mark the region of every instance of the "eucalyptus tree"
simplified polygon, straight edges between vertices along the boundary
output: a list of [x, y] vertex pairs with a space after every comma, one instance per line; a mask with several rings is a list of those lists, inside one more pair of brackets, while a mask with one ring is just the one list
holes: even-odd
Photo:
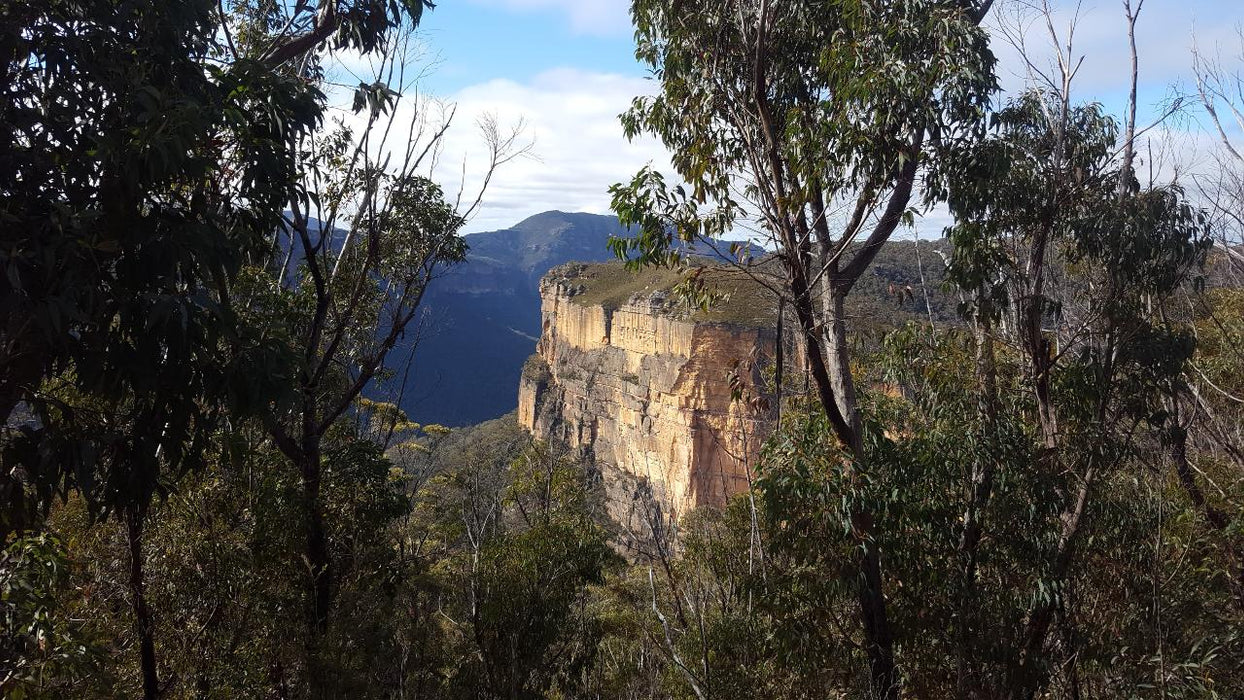
[[[1226, 283], [1212, 293], [1212, 302], [1198, 299], [1197, 314], [1207, 325], [1198, 335], [1209, 342], [1210, 354], [1172, 390], [1169, 401], [1172, 413], [1184, 415], [1184, 427], [1171, 434], [1171, 451], [1181, 482], [1190, 500], [1201, 510], [1206, 522], [1215, 529], [1226, 531], [1237, 517], [1232, 510], [1215, 507], [1206, 493], [1211, 483], [1197, 474], [1188, 459], [1189, 442], [1205, 445], [1210, 453], [1222, 454], [1235, 473], [1244, 472], [1244, 450], [1240, 450], [1239, 419], [1240, 394], [1226, 378], [1235, 372], [1223, 370], [1244, 356], [1244, 335], [1238, 330], [1238, 302], [1231, 287], [1239, 287], [1244, 275], [1244, 151], [1233, 125], [1244, 123], [1244, 74], [1238, 61], [1226, 62], [1217, 54], [1198, 48], [1192, 53], [1197, 98], [1208, 119], [1208, 129], [1217, 142], [1211, 156], [1212, 171], [1194, 176], [1196, 190], [1210, 210], [1218, 262], [1214, 273]], [[1236, 585], [1244, 604], [1244, 545], [1237, 545], [1239, 562]], [[1236, 46], [1244, 46], [1244, 34], [1237, 29]]]
[[[1010, 343], [1021, 352], [1042, 451], [1034, 467], [1055, 485], [1061, 502], [1050, 503], [1047, 525], [1034, 524], [1034, 540], [1039, 540], [1034, 600], [1025, 612], [1023, 633], [1011, 651], [1004, 687], [1015, 697], [1033, 697], [1049, 680], [1047, 640], [1056, 612], [1063, 609], [1094, 494], [1136, 456], [1138, 427], [1148, 425], [1161, 435], [1187, 487], [1183, 426], [1175, 390], [1196, 349], [1188, 327], [1169, 312], [1176, 293], [1196, 288], [1211, 240], [1208, 213], [1190, 205], [1178, 183], [1141, 185], [1135, 167], [1139, 131], [1136, 124], [1138, 65], [1134, 30], [1145, 0], [1123, 2], [1131, 61], [1130, 90], [1122, 127], [1098, 105], [1075, 106], [1070, 93], [1078, 65], [1072, 52], [1073, 23], [1064, 39], [1054, 30], [1049, 2], [1037, 7], [1056, 53], [1050, 69], [1038, 65], [1025, 45], [1022, 33], [1003, 30], [1028, 66], [1030, 89], [995, 115], [993, 134], [963, 152], [962, 177], [949, 185], [956, 224], [948, 231], [955, 250], [949, 278], [974, 301], [966, 306], [977, 330], [978, 357], [991, 357], [995, 338]], [[988, 506], [995, 473], [1005, 466], [998, 455], [983, 454], [973, 471], [973, 487], [966, 510], [963, 540], [965, 600], [973, 585], [982, 511]], [[978, 361], [982, 419], [997, 420], [996, 365]]]
[[[1237, 126], [1244, 122], [1244, 73], [1238, 63], [1224, 62], [1218, 54], [1196, 47], [1193, 53], [1193, 69], [1196, 87], [1195, 97], [1206, 114], [1211, 135], [1217, 142], [1211, 156], [1215, 167], [1211, 172], [1195, 177], [1197, 187], [1215, 217], [1217, 245], [1236, 282], [1244, 275], [1244, 217], [1241, 213], [1244, 209], [1244, 146], [1239, 141]], [[1237, 30], [1237, 47], [1244, 46], [1244, 31]]]
[[261, 413], [265, 429], [301, 479], [309, 598], [308, 618], [314, 638], [327, 629], [334, 588], [334, 566], [321, 497], [327, 436], [354, 412], [365, 390], [396, 372], [395, 349], [402, 337], [419, 333], [419, 307], [429, 284], [449, 266], [465, 259], [466, 245], [458, 232], [478, 207], [494, 169], [527, 151], [519, 128], [504, 134], [490, 118], [480, 122], [488, 155], [481, 189], [467, 197], [461, 191], [452, 202], [430, 176], [453, 120], [454, 108], [419, 98], [411, 60], [412, 35], [409, 31], [377, 51], [374, 81], [360, 83], [354, 98], [354, 116], [299, 140], [298, 188], [291, 192], [264, 265], [250, 268], [246, 288], [249, 325], [276, 328], [285, 352], [297, 360], [289, 397], [272, 403]]
[[[613, 206], [624, 223], [637, 225], [636, 237], [615, 243], [615, 251], [637, 265], [678, 263], [674, 239], [714, 238], [742, 221], [745, 212], [756, 218], [775, 249], [786, 279], [777, 291], [794, 312], [819, 405], [851, 466], [847, 478], [860, 486], [868, 478], [865, 431], [851, 370], [844, 300], [894, 231], [911, 216], [919, 172], [936, 173], [942, 147], [980, 129], [996, 81], [986, 35], [978, 25], [992, 1], [910, 0], [882, 3], [848, 0], [784, 3], [725, 0], [695, 4], [641, 0], [631, 8], [637, 30], [637, 55], [661, 81], [658, 96], [637, 99], [622, 119], [628, 136], [651, 132], [668, 145], [677, 174], [690, 187], [669, 187], [661, 174], [645, 168], [629, 183], [613, 187]], [[846, 526], [858, 543], [857, 595], [875, 691], [886, 697], [896, 697], [899, 683], [893, 655], [893, 633], [887, 620], [884, 587], [874, 507], [860, 499], [851, 507]]]
[[5, 1], [0, 7], [5, 99], [0, 107], [0, 206], [4, 220], [0, 258], [6, 272], [0, 284], [0, 421], [4, 421], [1, 534], [37, 527], [38, 515], [58, 495], [81, 492], [98, 517], [120, 512], [129, 529], [132, 600], [139, 630], [145, 696], [160, 694], [150, 614], [145, 602], [141, 546], [145, 514], [154, 496], [167, 490], [180, 472], [201, 463], [205, 441], [227, 409], [243, 415], [279, 393], [283, 362], [270, 337], [239, 325], [229, 289], [248, 255], [262, 250], [298, 183], [294, 175], [297, 142], [321, 124], [325, 98], [306, 76], [316, 52], [330, 45], [369, 53], [404, 16], [419, 17], [424, 2], [239, 3], [231, 13], [217, 2], [133, 3], [108, 0]]
[[[1025, 615], [1025, 632], [1016, 645], [1007, 684], [1018, 697], [1030, 697], [1043, 681], [1046, 637], [1072, 567], [1094, 491], [1135, 453], [1137, 427], [1166, 420], [1161, 387], [1182, 371], [1194, 348], [1185, 330], [1151, 315], [1195, 275], [1203, 259], [1207, 241], [1203, 214], [1187, 204], [1177, 186], [1138, 189], [1133, 180], [1119, 196], [1118, 179], [1132, 176], [1116, 158], [1117, 124], [1096, 106], [1073, 107], [1061, 97], [1030, 91], [997, 114], [997, 132], [969, 156], [987, 171], [974, 189], [965, 185], [951, 203], [959, 223], [950, 231], [955, 250], [951, 278], [977, 300], [974, 315], [991, 336], [1012, 344], [1021, 353], [1041, 454], [1034, 468], [1056, 484], [1062, 500], [1039, 506], [1047, 511], [1033, 531], [1038, 557], [1034, 583], [1042, 591]], [[972, 550], [981, 540], [979, 515], [987, 506], [994, 473], [1004, 466], [994, 454], [980, 467], [969, 506]], [[992, 387], [994, 367], [981, 366], [981, 387]], [[965, 586], [971, 586], [973, 571], [966, 571]], [[964, 560], [975, 561], [976, 551], [968, 551]], [[987, 402], [996, 411], [996, 395]]]
[[[324, 106], [321, 94], [290, 66], [327, 45], [371, 51], [402, 15], [419, 16], [424, 3], [335, 2], [324, 5], [241, 4], [229, 15], [219, 3], [136, 4], [101, 0], [91, 2], [6, 0], [1, 8], [5, 98], [0, 112], [4, 246], [0, 303], [5, 321], [0, 346], [0, 421], [8, 421], [20, 404], [49, 426], [55, 402], [41, 390], [44, 378], [69, 376], [82, 389], [113, 394], [128, 382], [151, 379], [147, 389], [162, 385], [190, 400], [195, 396], [182, 388], [203, 328], [229, 325], [229, 309], [221, 295], [248, 251], [260, 246], [280, 220], [281, 204], [295, 185], [291, 150], [299, 135], [318, 125]], [[30, 522], [12, 519], [31, 505], [23, 493], [39, 485], [38, 502], [47, 502], [58, 480], [75, 480], [72, 470], [23, 464], [24, 477], [15, 477], [11, 460], [0, 478], [6, 505], [5, 530]], [[166, 443], [182, 439], [171, 430], [162, 430]]]

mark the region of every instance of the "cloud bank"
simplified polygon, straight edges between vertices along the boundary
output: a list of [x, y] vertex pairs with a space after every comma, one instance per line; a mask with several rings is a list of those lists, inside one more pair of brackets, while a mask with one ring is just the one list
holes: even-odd
[[468, 226], [470, 231], [492, 230], [509, 226], [533, 214], [552, 209], [608, 214], [609, 202], [608, 187], [631, 176], [648, 162], [668, 171], [668, 157], [662, 146], [650, 137], [627, 141], [617, 118], [636, 95], [651, 91], [652, 83], [639, 78], [558, 68], [539, 75], [525, 84], [502, 78], [466, 88], [447, 98], [457, 105], [454, 128], [448, 133], [434, 176], [450, 192], [477, 192], [488, 153], [474, 125], [492, 114], [503, 130], [521, 123], [524, 129], [520, 138], [532, 144], [530, 155], [502, 165], [489, 184], [483, 206]]
[[[669, 174], [668, 153], [651, 137], [628, 142], [617, 119], [636, 95], [651, 94], [658, 86], [640, 77], [567, 68], [550, 69], [528, 80], [498, 78], [466, 87], [444, 98], [457, 106], [454, 126], [448, 133], [433, 175], [451, 196], [461, 189], [470, 195], [479, 189], [487, 154], [474, 124], [492, 114], [502, 127], [525, 123], [523, 138], [533, 142], [531, 156], [503, 165], [490, 183], [482, 208], [468, 225], [467, 231], [498, 230], [547, 209], [608, 213], [608, 186], [627, 179], [648, 162]], [[1210, 21], [1216, 4], [1208, 0], [1189, 0], [1181, 3], [1147, 2], [1137, 28], [1142, 84], [1141, 124], [1160, 111], [1159, 103], [1170, 91], [1170, 85], [1189, 77], [1193, 39], [1203, 48], [1233, 45], [1237, 40], [1233, 25]], [[1117, 2], [1084, 4], [1076, 33], [1076, 55], [1086, 56], [1076, 80], [1075, 95], [1080, 100], [1104, 100], [1110, 110], [1127, 81], [1126, 25]], [[625, 0], [469, 0], [514, 11], [545, 11], [562, 15], [574, 31], [593, 33], [630, 31]], [[1170, 143], [1183, 142], [1176, 150], [1186, 158], [1201, 156], [1214, 145], [1200, 136], [1195, 123], [1184, 123], [1168, 133], [1155, 130], [1154, 168], [1164, 174], [1172, 168], [1189, 168], [1187, 160], [1176, 166]], [[1023, 88], [1026, 69], [1017, 52], [1002, 37], [997, 25], [1004, 22], [1017, 26], [1007, 8], [1019, 4], [1000, 2], [991, 22], [1002, 85], [1011, 94]], [[1028, 21], [1025, 39], [1039, 66], [1047, 65], [1053, 56], [1043, 22]], [[943, 208], [928, 213], [919, 225], [923, 236], [937, 236], [948, 221]], [[1071, 3], [1062, 2], [1053, 24], [1063, 33], [1072, 17]], [[1150, 160], [1150, 151], [1142, 151], [1142, 161]]]

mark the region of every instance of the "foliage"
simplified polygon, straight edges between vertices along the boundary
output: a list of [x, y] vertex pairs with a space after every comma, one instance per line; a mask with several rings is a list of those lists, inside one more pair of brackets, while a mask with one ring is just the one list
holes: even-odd
[[[146, 503], [161, 485], [159, 461], [176, 474], [183, 459], [192, 466], [221, 403], [236, 386], [273, 387], [282, 374], [256, 372], [271, 367], [270, 350], [236, 323], [221, 288], [279, 220], [280, 205], [291, 185], [293, 139], [318, 124], [322, 96], [300, 79], [268, 71], [256, 61], [210, 62], [220, 54], [217, 4], [198, 2], [171, 4], [6, 2], [4, 140], [5, 280], [0, 295], [7, 321], [0, 412], [7, 419], [19, 401], [36, 415], [5, 461], [25, 465], [24, 486], [6, 482], [6, 531], [29, 521], [30, 507], [46, 506], [54, 494], [81, 488], [102, 509]], [[54, 375], [92, 399], [81, 410], [39, 383]], [[118, 415], [119, 430], [89, 419], [95, 411]], [[99, 462], [114, 473], [97, 479], [92, 473]], [[99, 459], [109, 451], [124, 458]]]
[[487, 533], [470, 567], [470, 615], [490, 694], [499, 697], [541, 697], [555, 687], [564, 693], [574, 691], [582, 673], [594, 660], [598, 626], [586, 610], [586, 586], [603, 583], [604, 570], [612, 558], [602, 526], [593, 520], [582, 468], [537, 446], [511, 464], [510, 482], [494, 520], [494, 530]]
[[[798, 343], [773, 406], [781, 410], [744, 493], [671, 519], [657, 479], [632, 481], [554, 443], [535, 442], [510, 417], [459, 431], [415, 423], [374, 387], [406, 380], [393, 352], [406, 332], [417, 333], [425, 291], [467, 252], [459, 233], [475, 205], [461, 209], [420, 168], [445, 133], [441, 125], [407, 143], [400, 166], [376, 158], [404, 87], [362, 80], [354, 96], [362, 130], [323, 124], [323, 47], [372, 52], [390, 68], [427, 1], [156, 3], [0, 0], [5, 99], [0, 108], [0, 421], [0, 691], [7, 697], [964, 697], [1237, 697], [1244, 693], [1243, 299], [1236, 288], [1204, 289], [1210, 222], [1176, 183], [1143, 185], [1119, 148], [1120, 128], [1100, 105], [1073, 106], [1065, 93], [1030, 90], [993, 110], [993, 60], [979, 24], [988, 1], [634, 3], [638, 50], [661, 84], [622, 117], [628, 134], [654, 133], [672, 149], [680, 186], [649, 168], [613, 190], [614, 207], [636, 235], [611, 245], [631, 266], [686, 266], [684, 241], [715, 236], [752, 214], [776, 244], [774, 257], [700, 268], [685, 281], [700, 320], [767, 323], [772, 308], [756, 301], [759, 284], [795, 313]], [[920, 313], [846, 300], [849, 293], [926, 283], [920, 243], [880, 258], [880, 248], [920, 201], [951, 206], [945, 292]], [[639, 278], [621, 264], [582, 269], [580, 300], [615, 306], [638, 292], [668, 297], [681, 273]], [[513, 141], [491, 134], [492, 169], [513, 155]], [[737, 400], [768, 401], [726, 376]], [[961, 298], [962, 323], [946, 323], [949, 296]]]
[[[646, 168], [628, 184], [613, 187], [614, 207], [623, 222], [639, 225], [637, 237], [615, 242], [617, 252], [634, 251], [633, 265], [669, 262], [675, 236], [685, 241], [722, 234], [741, 212], [732, 192], [737, 177], [779, 244], [778, 215], [819, 199], [822, 205], [855, 192], [875, 190], [911, 157], [910, 140], [916, 132], [936, 124], [949, 135], [980, 117], [992, 82], [992, 58], [984, 48], [984, 38], [956, 2], [925, 1], [878, 4], [850, 1], [796, 4], [768, 9], [725, 1], [693, 8], [658, 2], [638, 3], [634, 10], [638, 41], [637, 56], [661, 78], [661, 95], [637, 98], [622, 120], [629, 136], [651, 131], [671, 149], [676, 172], [692, 188], [668, 187], [661, 174]], [[789, 170], [794, 188], [783, 191], [783, 170]], [[701, 216], [698, 205], [712, 201], [718, 208]]]
[[0, 664], [4, 669], [0, 682], [0, 690], [7, 698], [52, 697], [77, 681], [97, 671], [97, 649], [86, 634], [83, 623], [64, 614], [64, 597], [68, 590], [70, 565], [63, 544], [50, 534], [39, 534], [16, 540], [9, 545], [0, 557], [0, 654]]

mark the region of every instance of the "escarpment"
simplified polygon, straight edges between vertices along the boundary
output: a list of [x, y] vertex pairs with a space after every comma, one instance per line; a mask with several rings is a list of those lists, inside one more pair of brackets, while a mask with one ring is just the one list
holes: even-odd
[[749, 471], [772, 424], [772, 403], [761, 388], [774, 353], [776, 335], [772, 302], [755, 283], [734, 282], [729, 298], [709, 312], [687, 310], [669, 290], [677, 278], [670, 272], [652, 271], [634, 274], [615, 264], [569, 264], [554, 269], [541, 281], [542, 331], [536, 354], [529, 359], [519, 383], [518, 422], [538, 438], [554, 440], [590, 455], [601, 471], [614, 515], [623, 515], [637, 494], [650, 493], [668, 517], [677, 517], [700, 505], [720, 504], [749, 485]]

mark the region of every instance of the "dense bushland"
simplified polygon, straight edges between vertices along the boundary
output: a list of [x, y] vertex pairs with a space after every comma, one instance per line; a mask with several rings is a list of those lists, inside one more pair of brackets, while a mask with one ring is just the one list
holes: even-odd
[[[417, 332], [425, 290], [466, 254], [459, 232], [484, 195], [449, 196], [427, 176], [452, 112], [393, 130], [397, 104], [413, 98], [408, 41], [428, 2], [236, 3], [3, 0], [0, 211], [0, 691], [7, 697], [1239, 697], [1244, 691], [1244, 316], [1233, 170], [1210, 189], [1140, 177], [1134, 100], [1121, 118], [1072, 98], [1073, 51], [1020, 95], [998, 96], [989, 36], [979, 26], [993, 3], [962, 0], [633, 3], [639, 58], [652, 68], [660, 89], [622, 116], [628, 134], [655, 134], [672, 151], [680, 185], [649, 168], [613, 189], [614, 207], [635, 236], [611, 244], [630, 267], [687, 268], [681, 243], [722, 235], [748, 216], [768, 237], [770, 256], [735, 261], [743, 273], [758, 263], [799, 347], [738, 399], [763, 395], [780, 418], [754, 466], [752, 490], [672, 522], [641, 488], [633, 496], [649, 530], [620, 537], [596, 464], [529, 438], [508, 418], [457, 431], [412, 423], [398, 408], [410, 372], [397, 341]], [[890, 238], [929, 207], [945, 205], [951, 218], [945, 259], [915, 258], [911, 295], [960, 302], [919, 316], [852, 318], [888, 307], [869, 272]], [[354, 89], [353, 117], [329, 120], [325, 64], [344, 49], [372, 57], [378, 75]], [[488, 174], [524, 150], [519, 136], [485, 123]], [[724, 303], [692, 273], [680, 290], [698, 304]], [[1129, 32], [1141, 9], [1124, 3]]]

